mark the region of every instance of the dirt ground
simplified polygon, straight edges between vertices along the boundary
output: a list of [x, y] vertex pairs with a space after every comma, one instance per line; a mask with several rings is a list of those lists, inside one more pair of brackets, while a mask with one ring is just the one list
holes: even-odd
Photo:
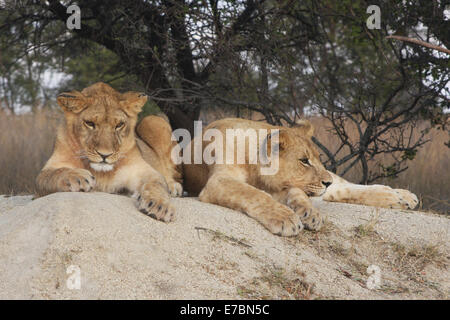
[[413, 211], [380, 209], [364, 206], [325, 202], [314, 198], [313, 203], [326, 217], [325, 225], [320, 232], [303, 231], [298, 237], [284, 238], [272, 235], [257, 222], [241, 213], [214, 205], [202, 203], [194, 198], [172, 199], [177, 211], [177, 220], [169, 224], [156, 221], [139, 212], [131, 198], [103, 193], [58, 193], [35, 200], [30, 196], [0, 197], [0, 298], [89, 299], [389, 299], [449, 299], [450, 287], [450, 219], [445, 216]]

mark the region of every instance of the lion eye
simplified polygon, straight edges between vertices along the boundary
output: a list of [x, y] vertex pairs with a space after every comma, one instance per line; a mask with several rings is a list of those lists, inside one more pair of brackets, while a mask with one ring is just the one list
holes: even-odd
[[84, 121], [84, 123], [88, 128], [93, 129], [95, 128], [95, 123], [91, 121]]
[[124, 124], [124, 122], [120, 122], [116, 125], [115, 129], [118, 130], [122, 128], [123, 128]]
[[307, 158], [302, 158], [300, 159], [299, 159], [302, 163], [306, 165], [310, 165], [309, 159]]

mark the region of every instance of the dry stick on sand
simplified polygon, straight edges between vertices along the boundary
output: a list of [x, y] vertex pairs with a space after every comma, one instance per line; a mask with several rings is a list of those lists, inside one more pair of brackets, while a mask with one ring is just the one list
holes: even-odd
[[213, 238], [215, 238], [227, 241], [233, 244], [241, 245], [242, 246], [248, 248], [249, 248], [253, 247], [242, 240], [237, 239], [233, 237], [228, 236], [220, 232], [220, 231], [208, 229], [209, 228], [200, 227], [196, 227], [194, 228], [198, 231], [201, 230], [209, 233], [215, 237]]
[[387, 36], [386, 39], [394, 39], [398, 40], [412, 43], [427, 47], [435, 50], [449, 54], [450, 54], [450, 50], [447, 49], [436, 45], [431, 44], [427, 42], [422, 41], [417, 39], [405, 37], [403, 36], [390, 35], [392, 36]]

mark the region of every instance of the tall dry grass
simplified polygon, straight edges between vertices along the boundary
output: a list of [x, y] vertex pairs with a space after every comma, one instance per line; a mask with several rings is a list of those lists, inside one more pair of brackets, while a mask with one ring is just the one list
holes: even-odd
[[[16, 194], [33, 193], [35, 178], [51, 154], [53, 148], [57, 125], [62, 119], [60, 112], [47, 111], [33, 114], [11, 116], [0, 112], [0, 194]], [[408, 163], [409, 169], [401, 174], [395, 179], [385, 179], [376, 183], [386, 184], [393, 187], [409, 189], [421, 198], [423, 209], [429, 209], [449, 213], [450, 209], [450, 149], [443, 145], [447, 138], [447, 133], [437, 130], [431, 130], [427, 138], [432, 140], [418, 151], [416, 158]], [[322, 119], [312, 119], [316, 129], [316, 137], [329, 148], [333, 149], [337, 144], [337, 139], [326, 131], [327, 123]], [[350, 181], [359, 182], [361, 175], [361, 169], [356, 166], [344, 176]], [[376, 164], [371, 162], [371, 168], [375, 168]], [[350, 132], [350, 136], [357, 134]], [[381, 158], [382, 161], [389, 160]]]
[[35, 187], [35, 178], [51, 154], [54, 143], [57, 125], [61, 117], [61, 113], [48, 111], [35, 114], [13, 115], [8, 115], [0, 111], [0, 194], [27, 194], [34, 193]]

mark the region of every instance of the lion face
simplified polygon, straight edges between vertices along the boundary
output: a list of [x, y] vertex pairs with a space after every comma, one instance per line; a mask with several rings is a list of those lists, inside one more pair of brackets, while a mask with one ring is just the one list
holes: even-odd
[[277, 173], [272, 177], [267, 176], [271, 181], [271, 185], [277, 185], [278, 189], [294, 188], [298, 188], [302, 190], [309, 196], [320, 196], [325, 193], [326, 189], [332, 182], [332, 177], [320, 162], [319, 153], [311, 139], [313, 132], [313, 127], [309, 122], [305, 122], [302, 126], [293, 128], [284, 128], [279, 131], [279, 168]]
[[97, 171], [112, 171], [116, 165], [135, 144], [135, 138], [134, 131], [137, 119], [137, 115], [147, 100], [145, 95], [135, 92], [119, 93], [104, 83], [98, 83], [80, 92], [75, 91], [60, 94], [57, 99], [58, 103], [64, 111], [68, 133], [76, 144], [80, 158], [85, 159], [89, 164], [91, 168]]

